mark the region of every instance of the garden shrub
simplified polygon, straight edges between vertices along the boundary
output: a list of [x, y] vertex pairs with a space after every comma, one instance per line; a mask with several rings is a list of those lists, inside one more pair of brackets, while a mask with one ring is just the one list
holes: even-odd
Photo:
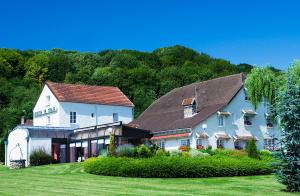
[[180, 155], [180, 156], [185, 157], [191, 157], [191, 154], [189, 152], [183, 151]]
[[155, 144], [151, 144], [151, 146], [149, 148], [152, 154], [155, 155], [157, 150], [161, 149]]
[[124, 145], [119, 145], [116, 150], [116, 155], [119, 156], [123, 157], [124, 156], [128, 157], [132, 157], [134, 156], [134, 152], [135, 148], [134, 150], [135, 147], [131, 144], [122, 144]]
[[137, 156], [140, 157], [145, 157], [145, 158], [153, 156], [152, 155], [152, 154], [149, 148], [143, 144], [138, 147], [137, 148]]
[[249, 157], [259, 159], [260, 157], [259, 158], [259, 153], [256, 146], [256, 141], [253, 139], [252, 139], [247, 143], [246, 150], [247, 152]]
[[233, 157], [208, 156], [200, 157], [190, 157], [168, 156], [157, 156], [149, 158], [141, 158], [115, 157], [111, 157], [91, 158], [86, 160], [83, 164], [85, 171], [92, 174], [112, 176], [135, 177], [160, 178], [182, 178], [186, 177], [190, 178], [203, 177], [240, 176], [270, 174], [273, 168], [272, 168], [268, 161], [249, 158], [250, 157], [241, 157], [237, 158]]
[[35, 166], [44, 165], [52, 163], [53, 159], [53, 157], [43, 148], [37, 148], [39, 149], [35, 149], [30, 155], [30, 166]]
[[116, 146], [115, 139], [115, 135], [111, 134], [109, 140], [110, 138], [110, 142], [108, 148], [108, 155], [111, 156], [115, 156], [116, 154]]
[[209, 155], [208, 153], [201, 152], [200, 150], [192, 149], [189, 151], [189, 153], [192, 157], [203, 156], [208, 156], [206, 155], [210, 156]]
[[217, 149], [212, 152], [213, 155], [222, 156], [226, 156], [239, 157], [243, 157], [248, 155], [246, 151], [242, 150], [225, 149], [224, 149]]
[[170, 156], [180, 156], [182, 152], [179, 150], [170, 150], [172, 151], [168, 151], [170, 152]]
[[162, 149], [158, 149], [157, 151], [156, 149], [155, 156], [170, 156], [170, 152], [168, 151], [166, 151]]

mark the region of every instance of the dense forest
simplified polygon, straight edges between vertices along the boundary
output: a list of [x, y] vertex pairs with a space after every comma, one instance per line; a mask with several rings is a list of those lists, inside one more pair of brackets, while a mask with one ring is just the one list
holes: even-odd
[[174, 88], [195, 82], [242, 72], [249, 73], [252, 68], [250, 64], [243, 64], [235, 65], [226, 60], [211, 57], [206, 54], [197, 52], [191, 49], [181, 46], [173, 46], [169, 47], [159, 48], [151, 52], [143, 52], [132, 50], [105, 50], [98, 52], [89, 52], [67, 51], [59, 49], [53, 49], [48, 51], [40, 50], [28, 50], [0, 49], [0, 136], [5, 137], [7, 131], [19, 124], [21, 116], [25, 116], [28, 120], [32, 118], [32, 110], [45, 81], [48, 80], [55, 82], [76, 83], [95, 85], [110, 85], [119, 87], [129, 98], [135, 105], [135, 116], [137, 116], [149, 106], [153, 101]]

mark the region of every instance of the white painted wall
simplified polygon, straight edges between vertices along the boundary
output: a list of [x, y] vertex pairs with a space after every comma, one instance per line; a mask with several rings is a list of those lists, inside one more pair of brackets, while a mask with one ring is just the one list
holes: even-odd
[[[241, 89], [234, 98], [227, 106], [222, 109], [223, 111], [227, 111], [231, 113], [231, 115], [227, 117], [224, 117], [224, 127], [218, 127], [218, 117], [217, 113], [213, 115], [203, 122], [194, 128], [194, 132], [202, 132], [203, 130], [202, 125], [207, 123], [207, 127], [206, 131], [210, 137], [209, 138], [209, 145], [216, 149], [216, 137], [213, 135], [218, 132], [224, 132], [233, 137], [237, 133], [241, 135], [248, 135], [250, 134], [257, 137], [259, 139], [256, 144], [259, 149], [263, 149], [264, 139], [270, 135], [275, 134], [278, 139], [280, 136], [280, 132], [277, 125], [275, 123], [273, 128], [267, 128], [266, 123], [265, 113], [267, 112], [267, 108], [263, 103], [259, 105], [256, 111], [256, 115], [251, 118], [252, 125], [248, 126], [244, 124], [242, 109], [248, 110], [250, 109], [255, 111], [254, 107], [252, 105], [249, 101], [245, 100], [245, 94], [243, 89]], [[229, 148], [234, 149], [234, 143], [233, 138], [229, 140], [226, 140], [225, 144], [225, 148]], [[196, 137], [193, 137], [193, 147], [195, 147], [196, 141]]]
[[[17, 128], [10, 133], [8, 137], [7, 152], [7, 163], [8, 167], [10, 164], [10, 160], [18, 160], [21, 158], [26, 160], [26, 165], [28, 165], [27, 156], [27, 141], [28, 133], [27, 129], [25, 129]], [[20, 147], [20, 148], [16, 148], [17, 145], [21, 146]], [[21, 156], [21, 152], [22, 151], [22, 155], [24, 156]], [[20, 152], [20, 149], [22, 150]]]
[[[60, 118], [59, 112], [60, 112], [59, 108], [60, 104], [47, 85], [45, 85], [35, 106], [33, 110], [33, 125], [36, 126], [53, 126], [57, 127], [60, 126]], [[52, 108], [54, 107], [58, 109], [57, 112], [48, 115], [38, 116], [40, 117], [35, 117], [35, 112], [46, 110], [51, 107]], [[50, 116], [50, 124], [47, 124], [47, 116]], [[50, 96], [50, 103], [48, 106], [47, 96]]]
[[[85, 127], [92, 126], [109, 123], [113, 123], [113, 113], [117, 113], [119, 117], [119, 121], [121, 121], [124, 123], [130, 123], [133, 119], [133, 107], [119, 106], [108, 105], [92, 104], [79, 103], [63, 102], [59, 102], [48, 87], [46, 84], [33, 110], [33, 114], [38, 111], [42, 111], [49, 108], [57, 107], [57, 112], [33, 118], [33, 122], [34, 126], [43, 126], [66, 127]], [[76, 112], [77, 120], [77, 124], [70, 124], [70, 112]], [[47, 116], [49, 116], [51, 123], [47, 125]], [[50, 96], [50, 105], [48, 105], [47, 96]], [[92, 112], [95, 115], [92, 118]]]
[[[234, 141], [233, 137], [237, 133], [240, 135], [251, 135], [255, 136], [259, 139], [256, 143], [258, 149], [263, 149], [264, 145], [264, 138], [268, 138], [271, 135], [275, 135], [275, 137], [280, 138], [280, 132], [278, 126], [274, 123], [273, 128], [267, 128], [266, 123], [265, 113], [268, 111], [264, 104], [260, 104], [256, 111], [258, 113], [251, 119], [252, 125], [248, 126], [244, 124], [243, 114], [242, 111], [243, 109], [247, 110], [251, 109], [251, 110], [255, 111], [253, 106], [249, 101], [245, 100], [245, 96], [244, 89], [241, 89], [230, 103], [221, 110], [231, 112], [231, 115], [227, 117], [224, 117], [224, 126], [220, 127], [218, 125], [218, 114], [216, 113], [211, 116], [205, 121], [196, 126], [193, 130], [193, 132], [190, 138], [190, 144], [192, 148], [196, 148], [196, 141], [197, 137], [195, 133], [199, 133], [204, 131], [202, 127], [203, 123], [207, 125], [205, 132], [210, 136], [206, 142], [206, 146], [211, 145], [213, 149], [217, 148], [217, 140], [215, 136], [216, 133], [225, 133], [232, 137], [231, 139], [225, 140], [224, 147], [230, 149], [234, 149]], [[178, 149], [180, 145], [180, 139], [169, 139], [165, 141], [165, 146], [166, 150]], [[245, 145], [245, 141], [244, 143], [241, 145]]]
[[[84, 127], [97, 125], [111, 123], [113, 122], [113, 113], [117, 113], [119, 117], [119, 121], [121, 121], [126, 124], [132, 121], [133, 119], [133, 108], [131, 107], [120, 106], [104, 105], [90, 104], [78, 103], [62, 102], [61, 101], [59, 111], [60, 109], [60, 126], [65, 127], [73, 126], [78, 127]], [[77, 118], [77, 123], [75, 124], [70, 124], [70, 112], [76, 112]], [[91, 116], [92, 112], [94, 115], [94, 117]]]

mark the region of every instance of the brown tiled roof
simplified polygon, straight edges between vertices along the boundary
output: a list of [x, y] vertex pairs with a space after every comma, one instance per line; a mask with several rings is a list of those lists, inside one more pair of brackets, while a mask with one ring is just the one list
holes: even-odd
[[[205, 120], [210, 116], [220, 110], [229, 103], [239, 90], [243, 87], [243, 83], [245, 78], [243, 74], [241, 73], [211, 80], [192, 84], [183, 87], [177, 88], [171, 91], [157, 100], [135, 120], [129, 124], [133, 124], [137, 127], [148, 130], [155, 131], [170, 130], [184, 128], [193, 128], [201, 122]], [[197, 114], [189, 118], [184, 118], [184, 115], [182, 101], [192, 97], [196, 97], [197, 109]]]
[[133, 103], [122, 93], [120, 89], [116, 87], [106, 86], [96, 86], [84, 85], [72, 84], [56, 83], [47, 81], [46, 84], [58, 100], [62, 102], [86, 103], [91, 104], [97, 104], [112, 105], [125, 106], [134, 107]]

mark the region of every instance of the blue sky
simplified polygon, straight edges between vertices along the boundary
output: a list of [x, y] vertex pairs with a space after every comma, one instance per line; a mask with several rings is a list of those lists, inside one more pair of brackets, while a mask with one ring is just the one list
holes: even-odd
[[237, 1], [229, 0], [164, 0], [137, 0], [75, 1], [59, 1], [55, 0], [49, 1], [28, 0], [24, 1], [9, 0], [5, 1], [0, 0], [0, 47], [24, 49], [45, 49], [58, 48], [83, 51], [99, 51], [105, 49], [134, 49], [144, 51], [151, 51], [156, 48], [178, 44], [186, 46], [198, 51], [207, 53], [214, 57], [225, 58], [234, 63], [247, 63], [259, 65], [272, 65], [278, 68], [285, 69], [295, 59], [300, 59], [300, 1], [266, 0], [241, 0]]

